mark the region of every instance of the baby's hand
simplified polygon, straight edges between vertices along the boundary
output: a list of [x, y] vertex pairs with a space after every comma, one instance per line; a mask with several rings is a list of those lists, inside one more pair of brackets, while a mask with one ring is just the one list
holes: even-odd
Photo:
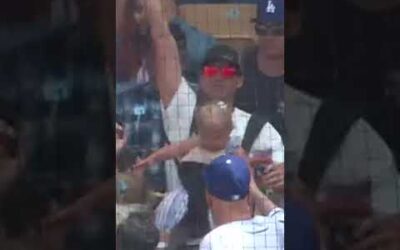
[[133, 169], [146, 168], [150, 167], [155, 164], [156, 164], [156, 160], [150, 155], [150, 156], [142, 160], [139, 160], [133, 167]]

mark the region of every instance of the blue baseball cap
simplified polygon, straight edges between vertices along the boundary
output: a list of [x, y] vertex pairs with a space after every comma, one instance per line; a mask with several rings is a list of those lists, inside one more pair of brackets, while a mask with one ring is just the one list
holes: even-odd
[[222, 200], [227, 201], [235, 201], [240, 200], [244, 198], [248, 195], [249, 191], [250, 179], [250, 172], [248, 168], [247, 162], [243, 159], [237, 156], [233, 155], [223, 155], [213, 160], [208, 167], [205, 168], [204, 173], [204, 178], [206, 186], [207, 191], [212, 195]]
[[257, 18], [252, 20], [254, 21], [253, 22], [264, 24], [272, 22], [275, 23], [284, 23], [284, 0], [258, 0], [257, 3]]

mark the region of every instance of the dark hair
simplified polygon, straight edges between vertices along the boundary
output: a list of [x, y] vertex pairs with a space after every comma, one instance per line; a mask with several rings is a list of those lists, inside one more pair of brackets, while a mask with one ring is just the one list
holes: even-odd
[[202, 67], [209, 65], [213, 65], [222, 63], [226, 63], [230, 66], [235, 67], [239, 76], [242, 74], [241, 69], [239, 55], [237, 51], [233, 48], [227, 45], [223, 45], [219, 44], [221, 45], [216, 45], [208, 50], [206, 54], [206, 56], [203, 62]]

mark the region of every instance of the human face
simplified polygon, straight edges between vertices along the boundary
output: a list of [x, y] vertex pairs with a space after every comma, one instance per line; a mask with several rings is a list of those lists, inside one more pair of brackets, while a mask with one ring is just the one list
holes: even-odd
[[259, 51], [264, 57], [274, 59], [284, 58], [284, 30], [283, 25], [276, 25], [256, 24], [255, 29], [258, 36], [258, 43]]
[[205, 65], [202, 70], [202, 74], [200, 80], [200, 87], [203, 94], [208, 98], [212, 100], [232, 101], [236, 93], [237, 89], [241, 87], [243, 83], [243, 80], [239, 73], [237, 68], [227, 63], [212, 63], [214, 64]]
[[203, 129], [199, 131], [200, 137], [200, 146], [203, 148], [212, 152], [216, 152], [225, 149], [229, 141], [230, 137], [231, 127], [224, 127], [220, 126], [220, 128], [217, 128], [210, 130]]

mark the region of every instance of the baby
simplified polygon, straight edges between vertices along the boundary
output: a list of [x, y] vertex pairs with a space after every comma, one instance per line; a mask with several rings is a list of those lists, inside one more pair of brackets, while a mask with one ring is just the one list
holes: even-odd
[[[198, 132], [190, 138], [177, 144], [168, 145], [155, 152], [145, 159], [136, 164], [133, 168], [148, 167], [161, 161], [172, 159], [176, 159], [181, 162], [186, 161], [195, 161], [209, 164], [208, 163], [213, 159], [227, 151], [232, 151], [228, 146], [230, 139], [230, 134], [233, 127], [231, 111], [232, 111], [232, 107], [228, 107], [224, 102], [209, 102], [197, 108], [194, 121]], [[241, 145], [235, 145], [238, 147]]]
[[[148, 157], [134, 167], [144, 167], [149, 166], [158, 162], [170, 159], [175, 159], [178, 164], [178, 172], [183, 188], [169, 194], [161, 203], [157, 209], [156, 218], [156, 224], [161, 232], [162, 247], [165, 247], [170, 230], [176, 226], [188, 232], [188, 237], [179, 237], [180, 244], [184, 244], [188, 239], [201, 239], [210, 229], [207, 206], [205, 198], [205, 188], [202, 176], [203, 168], [207, 166], [212, 160], [221, 155], [227, 153], [227, 147], [230, 143], [230, 135], [233, 127], [232, 120], [232, 108], [221, 102], [209, 102], [197, 108], [194, 121], [197, 129], [197, 133], [187, 140], [180, 143], [166, 146]], [[182, 209], [182, 204], [187, 204], [185, 209]]]

